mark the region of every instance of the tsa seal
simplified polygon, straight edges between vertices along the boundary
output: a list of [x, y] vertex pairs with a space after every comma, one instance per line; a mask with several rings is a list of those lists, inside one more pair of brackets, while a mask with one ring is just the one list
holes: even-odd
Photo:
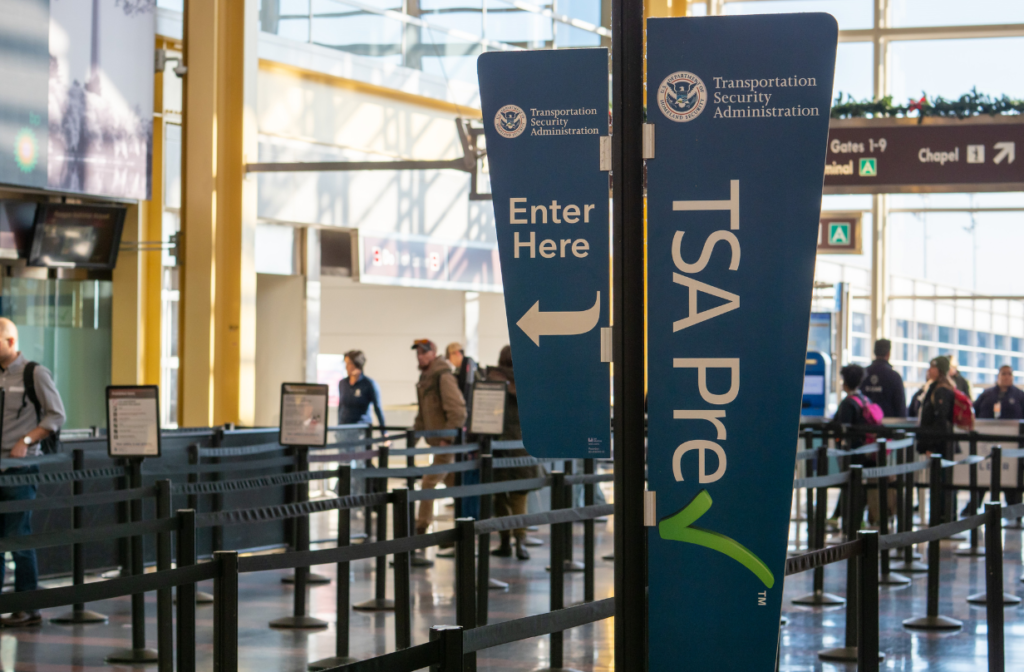
[[664, 79], [658, 89], [657, 96], [658, 106], [665, 117], [676, 122], [688, 122], [699, 116], [705, 107], [707, 100], [707, 90], [702, 80], [694, 74], [686, 71], [680, 71], [671, 74]]
[[500, 135], [506, 138], [513, 138], [517, 137], [523, 133], [527, 125], [527, 120], [524, 112], [519, 106], [509, 104], [504, 106], [498, 110], [494, 121], [496, 129]]

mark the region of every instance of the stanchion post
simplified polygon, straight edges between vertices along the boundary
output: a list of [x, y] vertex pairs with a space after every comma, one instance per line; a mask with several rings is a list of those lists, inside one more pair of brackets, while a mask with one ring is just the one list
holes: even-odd
[[[177, 585], [177, 672], [196, 672], [196, 602], [197, 588], [196, 584]], [[177, 563], [178, 569], [197, 564], [195, 509], [178, 510], [179, 525], [177, 543]]]
[[[551, 529], [551, 536], [550, 612], [564, 608], [564, 582], [565, 548], [566, 535], [563, 530]], [[559, 631], [551, 633], [550, 650], [550, 670], [560, 670], [563, 666], [563, 632]], [[553, 481], [552, 490], [552, 510], [566, 508], [564, 472], [552, 472]], [[552, 526], [552, 528], [559, 528], [561, 524]]]
[[[200, 464], [200, 444], [194, 443], [188, 446], [187, 450], [188, 456], [188, 460], [190, 467], [198, 467]], [[192, 493], [187, 496], [187, 507], [197, 513], [200, 511], [200, 495]], [[211, 604], [213, 600], [213, 595], [197, 589], [195, 594], [196, 604]], [[190, 471], [187, 476], [187, 481], [190, 485], [197, 484], [200, 480], [200, 474], [196, 471]], [[215, 546], [212, 550], [216, 550]]]
[[[880, 476], [877, 480], [877, 491], [879, 503], [878, 509], [879, 513], [879, 534], [884, 536], [889, 534], [889, 517], [890, 513], [888, 504], [889, 482], [887, 476]], [[911, 582], [909, 578], [890, 571], [890, 557], [889, 550], [885, 549], [880, 556], [880, 574], [877, 582], [883, 585], [905, 585]], [[878, 441], [877, 465], [881, 468], [888, 465], [888, 441], [881, 437]]]
[[[595, 520], [591, 518], [584, 522], [584, 602], [593, 602], [595, 595], [594, 584], [595, 560], [594, 556], [595, 548]], [[594, 505], [595, 485], [587, 482], [584, 486], [584, 506], [588, 507]], [[595, 460], [590, 458], [584, 460], [584, 475], [593, 475], [595, 471]]]
[[[158, 669], [162, 672], [172, 672], [174, 665], [174, 636], [172, 587], [158, 589], [157, 596]], [[162, 572], [170, 571], [172, 567], [172, 532], [158, 532], [157, 539], [157, 571]], [[156, 518], [163, 520], [171, 517], [171, 482], [165, 479], [157, 481]]]
[[[903, 533], [913, 531], [913, 500], [915, 472], [910, 472], [900, 476], [902, 497], [898, 502], [899, 513], [898, 520], [898, 532]], [[890, 568], [905, 573], [922, 573], [927, 571], [927, 566], [917, 561], [914, 556], [913, 546], [905, 546], [903, 553], [903, 560]], [[915, 445], [902, 449], [903, 463], [915, 463]]]
[[[490, 577], [489, 567], [490, 557], [490, 533], [486, 533], [478, 535], [477, 584], [479, 588], [476, 593], [477, 605], [477, 611], [476, 616], [478, 625], [486, 625], [488, 621]], [[481, 444], [481, 461], [480, 478], [481, 484], [493, 483], [493, 470], [490, 437]], [[480, 520], [487, 520], [493, 516], [493, 495], [486, 494], [480, 496]]]
[[[411, 647], [411, 596], [410, 581], [411, 563], [410, 552], [394, 554], [394, 565], [395, 644], [397, 649], [405, 649]], [[409, 490], [405, 488], [393, 489], [394, 501], [393, 507], [394, 527], [394, 539], [400, 539], [410, 537], [410, 513]]]
[[[879, 653], [879, 587], [878, 583], [879, 561], [879, 534], [871, 531], [859, 531], [857, 537], [861, 542], [861, 552], [856, 564], [859, 566], [858, 597], [859, 608], [856, 617], [858, 623], [857, 672], [878, 672], [881, 657]], [[855, 618], [854, 614], [848, 612], [847, 618], [851, 620]]]
[[[212, 538], [212, 551], [224, 550], [223, 531], [223, 527], [219, 525], [213, 527], [211, 532]], [[221, 447], [224, 442], [225, 429], [220, 427], [215, 430], [212, 440], [212, 447]], [[219, 512], [223, 509], [223, 493], [215, 493], [212, 497], [212, 511]], [[212, 480], [217, 481], [221, 480], [221, 473], [218, 471], [212, 474]], [[211, 463], [220, 465], [221, 459], [218, 457], [213, 457]]]
[[[85, 610], [84, 604], [74, 604], [71, 611], [50, 619], [52, 623], [67, 624], [105, 623], [109, 619], [105, 615], [92, 611]], [[72, 544], [73, 585], [78, 586], [84, 585], [85, 571], [84, 548], [81, 543]], [[72, 467], [75, 472], [81, 472], [84, 468], [84, 450], [76, 447], [72, 452]], [[77, 530], [83, 528], [82, 507], [76, 506], [72, 508], [73, 529]], [[84, 482], [76, 478], [72, 485], [72, 494], [76, 497], [84, 494]]]
[[430, 641], [441, 640], [441, 663], [430, 667], [431, 672], [463, 672], [465, 659], [463, 630], [461, 626], [441, 625], [431, 626], [430, 633]]
[[996, 445], [991, 449], [990, 464], [990, 486], [989, 501], [993, 503], [1001, 503], [1002, 485], [1001, 481], [1002, 471], [1002, 449], [1001, 445]]
[[[986, 554], [986, 591], [989, 596], [1002, 596], [1004, 591], [1003, 580], [1002, 522], [1001, 504], [989, 502], [985, 508], [986, 517], [985, 530]], [[1004, 604], [1002, 600], [990, 599], [986, 604], [988, 657], [988, 672], [1005, 672], [1004, 632]]]
[[[116, 663], [145, 664], [153, 664], [158, 662], [158, 651], [146, 648], [145, 615], [145, 593], [136, 593], [131, 596], [131, 614], [132, 648], [115, 651], [106, 658], [107, 662]], [[130, 572], [132, 576], [141, 576], [144, 572], [143, 538], [140, 534], [130, 537]], [[142, 487], [141, 466], [144, 458], [134, 457], [128, 459], [129, 486], [133, 489]], [[132, 523], [142, 522], [143, 513], [142, 498], [130, 499], [130, 517]]]
[[[459, 534], [455, 547], [456, 577], [455, 583], [456, 597], [456, 623], [466, 630], [477, 627], [477, 593], [487, 593], [486, 583], [477, 590], [474, 568], [475, 521], [471, 518], [460, 518], [455, 520], [455, 527]], [[465, 669], [469, 672], [476, 670], [476, 653], [465, 655]]]
[[213, 644], [214, 650], [214, 672], [237, 672], [238, 664], [238, 553], [234, 551], [216, 551], [213, 558], [219, 565], [220, 572], [215, 579], [214, 590], [215, 595]]
[[[411, 448], [416, 444], [415, 432], [409, 429], [406, 433], [406, 444], [407, 448]], [[415, 489], [415, 477], [408, 477], [406, 480], [406, 488], [411, 491]], [[411, 454], [406, 457], [406, 467], [411, 468], [415, 467], [415, 457]], [[411, 520], [415, 520], [415, 514], [413, 511]], [[434, 505], [432, 501], [430, 505]]]
[[[353, 605], [354, 609], [366, 611], [385, 611], [394, 609], [394, 601], [386, 598], [387, 570], [387, 556], [379, 556], [375, 558], [374, 597], [369, 600]], [[387, 537], [387, 511], [388, 505], [386, 502], [373, 507], [377, 516], [376, 535], [377, 542], [385, 541]], [[387, 494], [387, 477], [375, 479], [367, 479], [366, 491]], [[382, 444], [378, 450], [378, 468], [386, 470], [389, 457], [389, 450], [387, 446]]]
[[[849, 558], [846, 562], [846, 599], [845, 646], [818, 651], [818, 657], [827, 661], [858, 661], [858, 611], [859, 597], [857, 587], [858, 572], [856, 558]], [[864, 499], [863, 492], [862, 465], [851, 465], [849, 471], [850, 475], [844, 505], [845, 536], [848, 541], [855, 539], [861, 526]]]
[[[806, 606], [827, 606], [844, 604], [845, 599], [824, 591], [824, 567], [818, 567], [813, 570], [813, 591], [809, 594], [793, 598], [791, 603]], [[824, 548], [826, 535], [825, 527], [828, 503], [827, 499], [828, 488], [822, 487], [817, 489], [816, 499], [814, 509], [814, 526], [813, 545], [809, 542], [809, 546], [813, 550]], [[828, 442], [826, 434], [822, 444], [818, 449], [817, 464], [817, 476], [827, 476], [829, 471], [828, 460]], [[847, 500], [846, 504], [847, 512], [843, 520], [850, 520], [849, 504]], [[848, 482], [846, 489], [848, 499], [850, 487]]]
[[[958, 630], [963, 624], [958, 620], [939, 615], [940, 565], [940, 540], [928, 541], [927, 609], [926, 616], [904, 620], [903, 624], [906, 628], [928, 630]], [[931, 457], [929, 480], [930, 492], [929, 528], [934, 528], [940, 526], [943, 514], [942, 507], [942, 456], [934, 453]]]
[[[815, 545], [814, 524], [815, 518], [814, 513], [814, 492], [812, 488], [805, 488], [806, 502], [806, 527], [807, 549], [810, 550], [817, 548]], [[814, 435], [812, 430], [808, 429], [804, 431], [804, 442], [805, 450], [809, 451], [814, 449], [813, 443]], [[815, 474], [814, 464], [815, 457], [808, 457], [805, 461], [805, 476], [810, 477]]]
[[[969, 496], [968, 511], [971, 516], [977, 515], [981, 498], [979, 494], [978, 479], [978, 464], [973, 462], [969, 466]], [[953, 552], [959, 556], [967, 556], [971, 557], [984, 555], [984, 549], [979, 549], [979, 531], [976, 526], [969, 531], [969, 543], [967, 547], [957, 549]], [[968, 434], [969, 454], [972, 458], [977, 455], [977, 432], [973, 430]]]

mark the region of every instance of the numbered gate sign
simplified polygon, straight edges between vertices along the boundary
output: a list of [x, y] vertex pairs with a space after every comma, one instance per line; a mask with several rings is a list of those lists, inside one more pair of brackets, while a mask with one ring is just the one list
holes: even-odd
[[159, 394], [158, 386], [107, 386], [106, 391], [108, 455], [112, 457], [159, 457], [161, 453]]
[[469, 433], [498, 436], [504, 433], [505, 408], [507, 389], [507, 383], [502, 381], [478, 381], [473, 384], [472, 397], [472, 414]]
[[296, 446], [319, 447], [327, 444], [328, 386], [325, 384], [283, 383], [281, 390], [281, 405], [279, 443], [284, 446]]

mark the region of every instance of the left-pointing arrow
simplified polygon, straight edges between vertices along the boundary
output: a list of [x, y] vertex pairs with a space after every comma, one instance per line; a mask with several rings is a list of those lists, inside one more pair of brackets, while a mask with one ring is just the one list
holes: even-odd
[[570, 312], [541, 312], [539, 306], [539, 299], [516, 324], [539, 347], [541, 336], [564, 335], [577, 335], [589, 332], [596, 326], [600, 318], [600, 293], [598, 290], [594, 305], [590, 308], [582, 311]]

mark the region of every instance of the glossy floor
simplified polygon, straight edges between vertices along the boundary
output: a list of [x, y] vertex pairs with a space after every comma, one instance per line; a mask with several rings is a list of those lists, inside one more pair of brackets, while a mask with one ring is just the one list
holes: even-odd
[[[880, 603], [881, 650], [886, 653], [884, 670], [927, 670], [935, 672], [986, 670], [986, 623], [984, 610], [967, 604], [966, 595], [984, 590], [984, 560], [954, 557], [952, 542], [943, 543], [941, 613], [964, 621], [963, 630], [947, 634], [915, 633], [901, 627], [903, 618], [924, 614], [926, 579], [920, 574], [908, 588], [883, 588]], [[266, 626], [269, 620], [291, 613], [292, 588], [280, 582], [281, 572], [243, 575], [240, 581], [240, 656], [242, 670], [302, 672], [308, 663], [334, 654], [334, 585], [311, 588], [311, 614], [331, 623], [328, 628], [317, 631], [274, 630]], [[30, 630], [8, 629], [0, 631], [0, 671], [5, 672], [53, 672], [112, 668], [103, 661], [112, 650], [130, 645], [128, 598], [88, 605], [110, 616], [109, 624], [71, 627], [49, 624]], [[810, 590], [811, 572], [786, 579], [784, 613], [790, 619], [782, 634], [781, 670], [791, 671], [848, 669], [817, 660], [818, 649], [843, 645], [845, 608], [824, 610], [795, 607], [789, 599]], [[547, 529], [537, 533], [546, 546], [531, 549], [533, 559], [526, 562], [493, 557], [491, 575], [510, 584], [508, 591], [491, 591], [491, 623], [548, 610]], [[437, 558], [434, 568], [413, 570], [414, 643], [426, 642], [429, 625], [454, 622], [452, 559]], [[612, 619], [575, 629], [566, 634], [565, 665], [582, 670], [613, 670]], [[351, 654], [360, 658], [394, 650], [393, 614], [350, 611]], [[481, 652], [478, 667], [483, 670], [529, 670], [548, 665], [548, 638], [535, 638]], [[1024, 609], [1006, 608], [1006, 670], [1024, 669]], [[612, 551], [610, 524], [597, 524], [596, 597], [612, 596], [613, 564], [599, 558]], [[1005, 577], [1007, 592], [1021, 593], [1021, 531], [1006, 530]], [[212, 670], [212, 608], [204, 605], [199, 610], [198, 658], [200, 670]], [[373, 562], [353, 563], [350, 578], [353, 603], [372, 597]], [[845, 569], [842, 563], [826, 569], [826, 590], [844, 594]], [[583, 599], [582, 574], [567, 575], [567, 604]], [[148, 645], [155, 646], [155, 596], [147, 595]], [[581, 556], [582, 526], [576, 525], [576, 558]], [[742, 643], [742, 633], [722, 633], [722, 637]], [[333, 566], [317, 567], [317, 571], [333, 577]], [[47, 617], [65, 610], [48, 610]], [[393, 588], [389, 571], [388, 592]]]

